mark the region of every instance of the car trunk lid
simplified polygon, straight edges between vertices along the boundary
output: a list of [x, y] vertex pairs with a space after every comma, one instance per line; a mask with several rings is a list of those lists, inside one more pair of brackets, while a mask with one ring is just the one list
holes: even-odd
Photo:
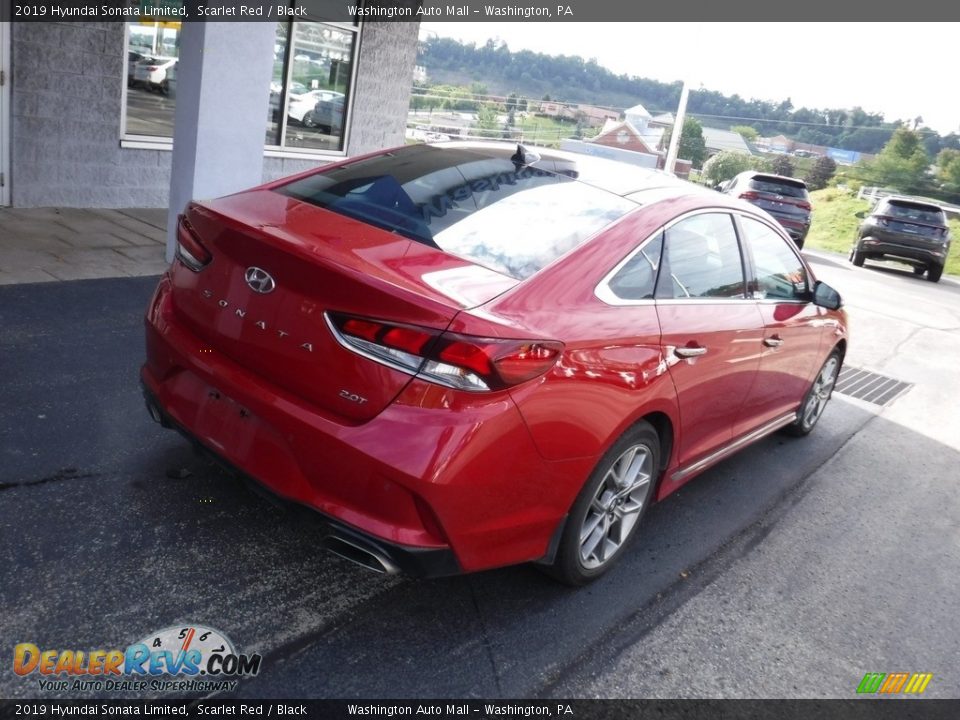
[[177, 261], [172, 271], [174, 310], [191, 331], [209, 345], [209, 352], [220, 353], [285, 390], [347, 420], [362, 422], [378, 414], [409, 382], [411, 375], [371, 360], [340, 345], [328, 326], [327, 313], [347, 314], [443, 331], [460, 309], [485, 302], [517, 282], [420, 243], [269, 190], [256, 190], [189, 207], [185, 216], [194, 233], [213, 259], [197, 273]]

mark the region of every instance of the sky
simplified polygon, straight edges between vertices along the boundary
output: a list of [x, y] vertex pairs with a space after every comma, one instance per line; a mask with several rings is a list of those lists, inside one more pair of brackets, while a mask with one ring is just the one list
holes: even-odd
[[[525, 49], [555, 55], [579, 55], [585, 59], [596, 58], [599, 64], [614, 72], [671, 82], [686, 79], [692, 91], [701, 88], [774, 102], [790, 98], [794, 106], [824, 109], [862, 107], [865, 111], [882, 113], [887, 120], [923, 118], [925, 125], [943, 134], [960, 131], [960, 94], [956, 77], [960, 66], [960, 23], [652, 23], [422, 22], [421, 38], [431, 33], [481, 45], [491, 38], [501, 38], [513, 51]], [[558, 88], [556, 99], [565, 99]]]

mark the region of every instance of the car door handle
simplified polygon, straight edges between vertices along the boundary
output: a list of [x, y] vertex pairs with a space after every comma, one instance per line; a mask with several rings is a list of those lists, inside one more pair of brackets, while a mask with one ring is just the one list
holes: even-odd
[[772, 348], [781, 346], [785, 342], [778, 336], [775, 335], [770, 337], [764, 338], [763, 343], [765, 345]]
[[673, 350], [675, 355], [681, 358], [690, 358], [704, 355], [707, 353], [708, 349], [704, 347], [687, 346], [685, 347], [677, 347]]

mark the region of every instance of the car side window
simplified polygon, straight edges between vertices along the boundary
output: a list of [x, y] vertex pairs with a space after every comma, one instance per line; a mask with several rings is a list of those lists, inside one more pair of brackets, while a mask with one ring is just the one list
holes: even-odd
[[625, 263], [608, 282], [609, 289], [616, 297], [626, 300], [635, 300], [653, 298], [661, 257], [663, 232], [656, 237], [650, 240]]
[[657, 299], [672, 298], [712, 298], [733, 299], [746, 297], [742, 258], [732, 218], [728, 213], [702, 213], [683, 219], [665, 230], [663, 266], [659, 274], [655, 295]]
[[801, 261], [789, 246], [788, 241], [766, 225], [751, 218], [741, 217], [741, 223], [746, 241], [751, 250], [757, 279], [757, 292], [762, 299], [809, 300], [809, 285], [806, 271]]

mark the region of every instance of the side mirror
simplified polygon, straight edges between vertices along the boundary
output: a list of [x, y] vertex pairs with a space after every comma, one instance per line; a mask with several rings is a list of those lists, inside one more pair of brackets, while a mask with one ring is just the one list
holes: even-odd
[[838, 310], [842, 305], [842, 300], [840, 294], [833, 288], [827, 284], [818, 280], [815, 284], [813, 292], [813, 303], [818, 306], [824, 307], [831, 310]]
[[855, 213], [855, 217], [860, 218], [858, 219], [863, 219], [867, 216], [866, 215], [865, 211], [859, 211]]

